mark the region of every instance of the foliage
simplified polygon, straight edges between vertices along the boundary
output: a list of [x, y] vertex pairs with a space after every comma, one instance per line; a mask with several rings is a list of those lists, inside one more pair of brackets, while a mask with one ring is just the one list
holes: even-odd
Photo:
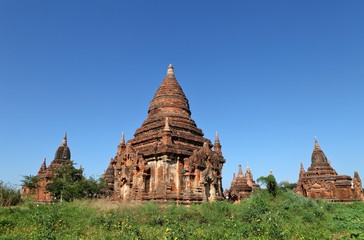
[[287, 181], [281, 181], [278, 185], [280, 189], [285, 190], [293, 190], [295, 187], [296, 189], [297, 183], [290, 183]]
[[70, 163], [64, 163], [58, 167], [54, 170], [55, 176], [52, 180], [52, 182], [47, 185], [46, 189], [51, 192], [55, 199], [62, 201], [72, 201], [76, 199], [86, 198], [94, 198], [102, 194], [104, 188], [105, 182], [101, 179], [97, 180], [91, 177], [87, 180], [83, 175], [83, 169], [77, 169], [73, 167], [73, 162]]
[[29, 203], [20, 207], [6, 208], [0, 208], [0, 239], [160, 239], [282, 239], [363, 239], [364, 217], [364, 202], [356, 202], [347, 204], [333, 203], [323, 200], [316, 200], [305, 198], [290, 191], [279, 191], [275, 197], [265, 190], [261, 190], [256, 192], [244, 201], [238, 204], [233, 204], [226, 202], [205, 203], [188, 207], [174, 204], [157, 204], [153, 202], [141, 203], [124, 203], [101, 200], [78, 200], [71, 203], [66, 202], [49, 205], [38, 205]]
[[0, 206], [4, 207], [5, 206], [12, 206], [22, 203], [20, 191], [13, 186], [2, 181], [0, 181]]
[[40, 180], [38, 176], [28, 175], [30, 176], [23, 176], [24, 179], [20, 181], [24, 182], [23, 183], [23, 186], [28, 188], [32, 190], [36, 189], [39, 185], [38, 184], [39, 180]]
[[261, 177], [257, 179], [257, 182], [261, 184], [266, 186], [267, 190], [272, 196], [276, 196], [278, 192], [278, 185], [274, 176], [273, 175], [269, 175], [266, 177], [261, 176]]

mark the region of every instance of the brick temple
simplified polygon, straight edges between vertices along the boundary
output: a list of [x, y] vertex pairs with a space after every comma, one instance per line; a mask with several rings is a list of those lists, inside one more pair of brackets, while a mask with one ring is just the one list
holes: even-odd
[[139, 129], [135, 130], [134, 137], [126, 142], [123, 133], [121, 141], [117, 148], [116, 156], [110, 160], [110, 164], [104, 174], [109, 189], [110, 195], [113, 199], [132, 200], [152, 200], [164, 202], [171, 201], [185, 203], [194, 203], [218, 200], [224, 199], [222, 188], [222, 168], [225, 160], [222, 154], [221, 145], [217, 134], [213, 145], [209, 139], [204, 138], [204, 134], [191, 117], [189, 103], [181, 87], [176, 79], [173, 66], [169, 65], [166, 76], [149, 104], [148, 116]]
[[311, 159], [311, 165], [306, 172], [301, 162], [299, 178], [297, 186], [293, 191], [306, 197], [330, 199], [330, 201], [347, 202], [364, 200], [362, 185], [358, 172], [354, 172], [354, 179], [346, 175], [339, 175], [332, 167], [321, 148], [316, 138], [315, 139], [315, 144]]
[[238, 167], [238, 173], [237, 177], [234, 172], [233, 175], [233, 179], [231, 183], [230, 189], [226, 190], [226, 196], [227, 194], [229, 200], [233, 202], [235, 202], [243, 200], [253, 193], [256, 190], [260, 188], [259, 184], [255, 183], [252, 173], [249, 167], [247, 167], [245, 175], [243, 174], [242, 167], [240, 164]]
[[37, 184], [38, 185], [35, 189], [31, 189], [23, 187], [22, 191], [22, 195], [30, 198], [34, 201], [46, 203], [51, 203], [53, 199], [50, 192], [47, 191], [46, 188], [47, 185], [52, 182], [52, 180], [55, 175], [55, 169], [63, 164], [70, 164], [70, 167], [73, 167], [71, 161], [71, 153], [69, 148], [67, 144], [67, 133], [64, 137], [61, 144], [58, 148], [55, 154], [54, 160], [50, 164], [47, 168], [46, 163], [46, 157], [44, 160], [36, 176], [39, 180]]

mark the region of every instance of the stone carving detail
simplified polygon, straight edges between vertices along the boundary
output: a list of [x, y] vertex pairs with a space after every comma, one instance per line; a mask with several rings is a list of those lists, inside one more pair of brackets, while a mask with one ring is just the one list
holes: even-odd
[[134, 137], [125, 143], [124, 134], [118, 147], [116, 156], [112, 158], [108, 167], [103, 176], [108, 184], [109, 196], [114, 199], [131, 200], [141, 200], [174, 201], [186, 203], [193, 203], [223, 199], [222, 186], [222, 168], [225, 161], [222, 155], [220, 142], [217, 134], [214, 145], [210, 140], [203, 137], [203, 133], [192, 119], [188, 101], [175, 77], [173, 66], [169, 65], [166, 76], [149, 105], [148, 116], [140, 128], [135, 131]]
[[353, 180], [350, 176], [344, 175], [338, 175], [336, 171], [332, 167], [318, 143], [317, 139], [315, 137], [315, 144], [311, 159], [311, 165], [306, 172], [301, 162], [298, 184], [293, 191], [306, 197], [319, 198], [324, 198], [332, 201], [347, 202], [360, 200], [364, 200], [361, 181], [358, 172], [354, 172], [354, 176]]

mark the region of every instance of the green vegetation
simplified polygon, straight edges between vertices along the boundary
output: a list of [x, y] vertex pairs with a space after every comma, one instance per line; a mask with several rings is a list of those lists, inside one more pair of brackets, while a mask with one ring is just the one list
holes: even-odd
[[0, 239], [200, 239], [321, 239], [364, 239], [364, 202], [356, 202], [348, 204], [333, 203], [322, 200], [314, 200], [297, 195], [290, 190], [278, 191], [275, 197], [266, 190], [260, 190], [244, 201], [238, 204], [233, 204], [226, 202], [205, 203], [188, 207], [171, 204], [156, 204], [152, 202], [142, 203], [121, 203], [104, 200], [83, 200], [59, 203], [51, 205], [38, 205], [34, 203], [26, 203], [17, 207], [5, 208], [0, 208]]
[[55, 199], [62, 201], [72, 201], [76, 199], [89, 198], [94, 198], [98, 196], [103, 194], [103, 191], [105, 183], [102, 179], [97, 180], [91, 177], [87, 179], [83, 175], [83, 169], [77, 169], [73, 167], [74, 163], [72, 161], [68, 163], [64, 163], [58, 167], [54, 170], [55, 176], [52, 180], [52, 183], [47, 185], [46, 189], [51, 192]]
[[39, 185], [38, 186], [39, 179], [40, 181], [39, 177], [31, 175], [27, 176], [23, 176], [24, 179], [22, 181], [23, 184], [22, 185], [32, 190], [36, 189]]
[[279, 188], [275, 178], [273, 175], [269, 175], [266, 177], [261, 176], [261, 177], [257, 179], [257, 182], [261, 184], [261, 185], [266, 187], [267, 190], [274, 198], [278, 193]]
[[[46, 186], [46, 190], [50, 192], [54, 197], [55, 201], [65, 201], [69, 202], [76, 199], [91, 198], [97, 198], [103, 195], [106, 189], [106, 183], [102, 178], [98, 179], [91, 177], [87, 178], [83, 176], [83, 168], [77, 169], [74, 167], [74, 163], [71, 160], [70, 162], [66, 162], [59, 166], [54, 170], [55, 175], [52, 179], [52, 182]], [[34, 191], [39, 186], [39, 182], [43, 179], [37, 176], [28, 175], [30, 176], [23, 176], [22, 185]]]
[[[20, 191], [15, 188], [15, 187], [0, 181], [0, 206], [4, 207], [5, 206], [13, 206], [18, 204], [21, 203], [21, 196]], [[1, 224], [0, 226], [1, 228]]]

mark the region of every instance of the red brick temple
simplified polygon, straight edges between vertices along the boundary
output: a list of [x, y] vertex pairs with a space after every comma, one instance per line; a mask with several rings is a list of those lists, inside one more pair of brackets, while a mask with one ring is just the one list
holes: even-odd
[[246, 171], [245, 176], [244, 176], [241, 165], [239, 165], [238, 171], [238, 175], [233, 174], [233, 179], [231, 183], [230, 189], [225, 192], [229, 195], [228, 196], [229, 200], [235, 202], [243, 200], [246, 198], [255, 191], [255, 190], [260, 188], [259, 184], [255, 183], [254, 179], [253, 181], [253, 176], [249, 167], [247, 167]]
[[329, 199], [330, 201], [347, 202], [364, 200], [361, 181], [358, 172], [354, 172], [354, 179], [346, 175], [339, 175], [332, 167], [321, 148], [316, 138], [315, 139], [315, 144], [311, 159], [311, 165], [306, 172], [301, 164], [298, 183], [293, 191], [306, 197], [319, 198]]
[[109, 166], [103, 175], [108, 184], [110, 195], [113, 199], [130, 200], [152, 200], [164, 202], [171, 201], [185, 203], [194, 203], [218, 200], [224, 199], [222, 188], [222, 168], [225, 161], [222, 155], [220, 142], [217, 134], [213, 145], [209, 139], [204, 138], [204, 134], [191, 117], [189, 103], [181, 87], [176, 79], [173, 66], [169, 65], [167, 74], [149, 105], [148, 116], [140, 128], [135, 131], [134, 137], [125, 143], [124, 134], [117, 148], [116, 156], [110, 160]]
[[[46, 164], [46, 160], [45, 158], [36, 176], [39, 180], [37, 184], [39, 186], [35, 189], [31, 189], [23, 187], [22, 191], [22, 195], [30, 198], [34, 201], [46, 203], [51, 203], [53, 199], [50, 192], [47, 191], [46, 188], [47, 185], [52, 182], [52, 180], [55, 175], [54, 170], [58, 167], [65, 163], [71, 163], [71, 153], [69, 148], [67, 144], [67, 134], [65, 134], [62, 143], [58, 148], [55, 154], [54, 160], [50, 164], [47, 168]], [[69, 166], [73, 167], [72, 164]]]

